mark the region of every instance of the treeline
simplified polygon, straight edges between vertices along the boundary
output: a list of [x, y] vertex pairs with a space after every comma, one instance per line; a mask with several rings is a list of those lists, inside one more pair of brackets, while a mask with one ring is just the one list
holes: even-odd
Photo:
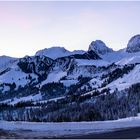
[[96, 91], [95, 93], [85, 95], [85, 96], [76, 95], [72, 95], [63, 99], [57, 101], [53, 101], [47, 104], [40, 106], [42, 105], [31, 107], [33, 106], [23, 107], [25, 106], [17, 107], [18, 106], [12, 107], [1, 107], [0, 114], [0, 119], [2, 120], [15, 121], [38, 121], [53, 122], [74, 121], [90, 121], [109, 120], [113, 120], [132, 116], [136, 116], [140, 111], [140, 83], [138, 83], [133, 85], [129, 88], [123, 91], [119, 91], [117, 90], [113, 92], [115, 93], [111, 93], [110, 94], [109, 89], [101, 92], [106, 92], [106, 95]]
[[115, 68], [115, 69], [111, 71], [106, 74], [103, 74], [101, 78], [102, 80], [105, 79], [102, 85], [102, 87], [106, 86], [107, 85], [115, 80], [119, 78], [122, 78], [124, 74], [128, 74], [132, 69], [133, 71], [133, 67], [134, 68], [136, 64], [131, 64], [129, 65], [125, 65], [122, 67]]

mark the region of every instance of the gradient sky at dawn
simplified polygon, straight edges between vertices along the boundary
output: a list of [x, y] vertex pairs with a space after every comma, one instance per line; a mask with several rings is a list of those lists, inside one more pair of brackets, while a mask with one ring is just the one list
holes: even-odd
[[71, 51], [77, 49], [87, 50], [89, 45], [91, 41], [98, 39], [105, 41], [106, 45], [116, 50], [126, 47], [128, 41], [132, 36], [136, 34], [140, 34], [140, 1], [134, 2], [120, 2], [122, 1], [114, 2], [97, 2], [93, 1], [87, 2], [73, 2], [75, 1], [67, 2], [48, 2], [42, 1], [44, 2], [0, 2], [0, 55], [7, 55], [17, 57], [22, 57], [26, 55], [34, 55], [36, 51], [44, 48], [48, 48], [52, 46], [61, 46]]

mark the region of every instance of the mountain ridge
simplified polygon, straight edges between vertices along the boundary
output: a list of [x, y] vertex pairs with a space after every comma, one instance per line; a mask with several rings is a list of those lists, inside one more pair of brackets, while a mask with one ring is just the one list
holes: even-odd
[[[139, 50], [136, 52], [127, 52], [127, 48], [119, 51], [114, 51], [106, 46], [102, 41], [97, 40], [91, 43], [93, 47], [89, 47], [88, 51], [75, 51], [71, 52], [65, 49], [66, 48], [56, 47], [39, 51], [33, 56], [26, 56], [22, 58], [17, 59], [11, 58], [6, 56], [0, 57], [0, 61], [4, 62], [5, 65], [0, 65], [0, 107], [2, 106], [6, 107], [0, 111], [0, 119], [9, 120], [8, 113], [10, 108], [11, 112], [10, 116], [13, 121], [15, 118], [14, 114], [20, 114], [20, 118], [16, 117], [17, 120], [29, 120], [33, 121], [34, 119], [49, 120], [49, 119], [53, 120], [56, 115], [61, 121], [66, 119], [66, 112], [72, 113], [76, 108], [79, 112], [79, 115], [83, 121], [90, 119], [90, 120], [115, 119], [118, 117], [124, 117], [130, 115], [132, 116], [139, 112], [140, 109], [138, 105], [138, 101], [133, 105], [136, 110], [128, 111], [132, 109], [128, 107], [132, 106], [133, 100], [137, 98], [140, 99], [139, 94], [139, 90], [134, 91], [139, 88], [139, 83], [140, 79], [139, 75], [140, 67], [140, 63]], [[125, 104], [127, 108], [121, 110], [122, 111], [120, 114], [120, 109], [111, 102], [115, 102], [118, 106], [123, 107], [123, 102], [120, 103], [121, 97]], [[112, 109], [117, 110], [117, 114], [110, 115]], [[111, 106], [102, 108], [102, 104], [107, 104], [105, 105], [113, 104], [111, 109]], [[82, 112], [83, 108], [85, 109], [88, 103], [87, 111], [89, 111], [88, 113]], [[39, 118], [37, 112], [41, 112], [43, 118]], [[76, 114], [75, 119], [71, 118], [73, 120], [80, 120]], [[31, 117], [32, 113], [38, 117], [36, 118]], [[130, 97], [132, 96], [134, 98], [127, 98], [126, 94]], [[92, 117], [90, 118], [91, 111], [93, 111]], [[20, 113], [21, 109], [24, 113], [22, 114]], [[97, 46], [94, 48], [94, 42]], [[104, 97], [107, 102], [104, 103]], [[47, 110], [45, 115], [44, 109]], [[99, 45], [99, 52], [98, 49], [97, 45]], [[58, 112], [60, 109], [61, 115]], [[70, 104], [74, 104], [71, 107]], [[46, 107], [50, 107], [50, 110]], [[83, 117], [85, 113], [85, 119]], [[131, 95], [134, 94], [134, 97]], [[29, 108], [29, 110], [25, 108]], [[13, 114], [12, 109], [14, 112]]]

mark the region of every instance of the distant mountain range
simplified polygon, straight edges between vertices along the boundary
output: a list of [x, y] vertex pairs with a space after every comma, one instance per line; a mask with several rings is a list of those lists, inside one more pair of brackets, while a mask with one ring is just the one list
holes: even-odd
[[82, 121], [105, 120], [122, 118], [130, 116], [135, 116], [140, 110], [140, 35], [136, 35], [130, 39], [126, 48], [116, 51], [106, 46], [106, 44], [100, 40], [92, 41], [89, 47], [88, 51], [78, 50], [71, 52], [62, 47], [58, 47], [46, 48], [37, 52], [34, 56], [26, 56], [22, 58], [13, 58], [6, 56], [1, 56], [0, 59], [0, 115], [0, 120], [8, 120], [39, 121]]

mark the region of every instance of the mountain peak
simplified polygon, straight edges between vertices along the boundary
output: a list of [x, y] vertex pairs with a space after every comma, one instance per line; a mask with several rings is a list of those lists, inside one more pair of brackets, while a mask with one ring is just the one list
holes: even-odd
[[113, 51], [110, 47], [109, 49], [104, 42], [100, 40], [95, 40], [97, 41], [92, 41], [90, 45], [89, 46], [89, 50], [88, 51], [94, 50], [93, 51], [100, 55], [105, 55], [103, 54], [109, 53]]
[[43, 55], [49, 57], [53, 59], [55, 59], [62, 56], [66, 54], [67, 55], [69, 53], [71, 53], [63, 47], [53, 46], [55, 47], [47, 48], [46, 48], [42, 50], [37, 51], [35, 55], [38, 56], [42, 56]]
[[140, 35], [136, 35], [132, 37], [129, 41], [127, 45], [127, 47], [126, 52], [132, 53], [139, 52], [140, 50]]
[[55, 46], [56, 47], [46, 48], [42, 50], [39, 50], [38, 53], [37, 51], [35, 55], [38, 56], [46, 56], [52, 59], [56, 59], [62, 57], [68, 56], [76, 54], [83, 54], [86, 52], [82, 50], [76, 50], [72, 51], [72, 52], [67, 50], [63, 47], [59, 47]]

